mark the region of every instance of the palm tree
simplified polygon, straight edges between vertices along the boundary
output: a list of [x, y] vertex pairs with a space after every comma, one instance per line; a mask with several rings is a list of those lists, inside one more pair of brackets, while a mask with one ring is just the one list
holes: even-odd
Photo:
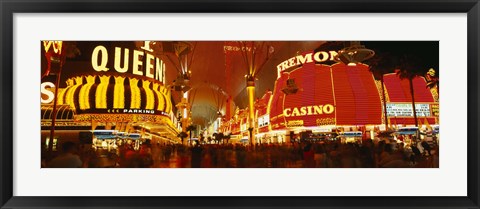
[[188, 136], [187, 133], [182, 131], [183, 132], [181, 132], [176, 136], [179, 137], [181, 138], [182, 146], [184, 142], [184, 138]]
[[412, 100], [411, 99], [412, 104], [413, 114], [415, 122], [415, 126], [419, 127], [418, 126], [417, 116], [416, 112], [415, 103], [414, 93], [413, 80], [414, 79], [419, 76], [424, 75], [426, 70], [429, 70], [425, 66], [424, 67], [418, 57], [412, 54], [405, 54], [400, 60], [400, 68], [397, 73], [397, 74], [400, 78], [401, 79], [407, 79], [409, 82], [410, 92]]
[[393, 72], [397, 65], [396, 62], [395, 55], [394, 57], [391, 53], [378, 51], [377, 49], [375, 56], [365, 62], [367, 64], [370, 66], [370, 70], [374, 76], [375, 80], [380, 80], [382, 89], [383, 106], [384, 112], [384, 119], [385, 127], [387, 130], [389, 125], [388, 122], [388, 118], [386, 104], [385, 88], [384, 83], [384, 74], [390, 73]]
[[431, 68], [438, 69], [439, 65], [439, 42], [435, 41], [405, 41], [379, 42], [371, 41], [366, 43], [376, 51], [386, 51], [390, 52], [388, 56], [385, 57], [388, 62], [384, 62], [378, 66], [383, 66], [387, 72], [392, 69], [399, 69], [398, 76], [402, 79], [408, 79], [410, 86], [410, 92], [412, 99], [412, 105], [416, 127], [418, 123], [416, 115], [414, 94], [413, 83], [413, 79], [419, 76], [423, 76]]
[[225, 139], [227, 144], [229, 143], [229, 139], [231, 139], [231, 134], [224, 134], [223, 139]]
[[189, 133], [190, 138], [190, 142], [188, 143], [191, 143], [192, 137], [192, 131], [195, 131], [196, 130], [196, 126], [192, 125], [188, 125], [190, 126], [187, 126], [186, 131], [190, 132]]
[[224, 137], [224, 134], [222, 133], [214, 133], [213, 136], [215, 141], [217, 141], [217, 143], [220, 143], [220, 140], [221, 142]]

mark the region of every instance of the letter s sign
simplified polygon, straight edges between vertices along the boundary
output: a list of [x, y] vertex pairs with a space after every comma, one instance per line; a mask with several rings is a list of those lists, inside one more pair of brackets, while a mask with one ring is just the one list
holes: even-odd
[[43, 99], [43, 97], [41, 97], [41, 103], [45, 104], [47, 103], [51, 103], [53, 101], [54, 97], [54, 93], [46, 88], [53, 88], [56, 86], [53, 83], [49, 82], [43, 82], [45, 83], [41, 83], [41, 92], [42, 96], [45, 95], [47, 96], [47, 99]]

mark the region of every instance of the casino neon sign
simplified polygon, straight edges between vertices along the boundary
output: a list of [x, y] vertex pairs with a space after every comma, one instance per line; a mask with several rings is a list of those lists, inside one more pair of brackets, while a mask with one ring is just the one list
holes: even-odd
[[289, 108], [285, 108], [283, 111], [283, 115], [286, 117], [298, 116], [313, 115], [331, 114], [333, 113], [335, 109], [333, 105], [329, 104], [324, 104], [326, 105], [320, 105], [308, 106]]

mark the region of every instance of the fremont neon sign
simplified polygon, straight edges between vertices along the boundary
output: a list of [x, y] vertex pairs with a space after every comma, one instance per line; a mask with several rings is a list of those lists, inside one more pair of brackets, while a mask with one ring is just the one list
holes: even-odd
[[334, 58], [339, 54], [335, 51], [319, 51], [317, 52], [313, 52], [303, 55], [298, 55], [294, 57], [292, 57], [277, 65], [277, 78], [280, 78], [282, 72], [292, 67], [300, 65], [306, 63], [317, 62], [319, 63], [327, 61], [334, 61]]
[[[129, 62], [132, 61], [132, 74], [136, 75], [149, 77], [164, 83], [165, 79], [165, 63], [161, 59], [143, 51], [133, 50], [132, 56], [130, 53], [130, 49], [126, 48], [115, 47], [114, 66], [114, 70], [119, 73], [125, 73], [129, 71]], [[104, 46], [100, 45], [95, 47], [92, 53], [91, 62], [93, 69], [98, 72], [106, 72], [110, 70], [107, 66], [109, 61], [108, 58], [108, 49]], [[146, 52], [150, 52], [154, 51], [148, 46], [147, 42], [143, 48]], [[145, 55], [145, 64], [143, 61]], [[122, 61], [122, 55], [123, 57], [123, 64]]]
[[330, 104], [325, 104], [327, 105], [304, 106], [299, 108], [298, 107], [290, 108], [285, 108], [283, 111], [283, 115], [286, 117], [299, 116], [312, 115], [331, 114], [334, 112], [334, 106]]

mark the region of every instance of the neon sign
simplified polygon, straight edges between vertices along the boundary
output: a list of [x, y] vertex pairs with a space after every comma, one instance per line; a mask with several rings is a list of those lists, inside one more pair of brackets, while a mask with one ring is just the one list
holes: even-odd
[[46, 96], [46, 98], [45, 100], [42, 96], [41, 98], [41, 102], [42, 104], [46, 104], [50, 103], [54, 100], [55, 96], [51, 89], [51, 88], [55, 88], [55, 85], [53, 83], [49, 82], [43, 82], [45, 83], [41, 83], [41, 94]]
[[[414, 117], [413, 113], [412, 104], [405, 104], [391, 103], [387, 103], [386, 107], [387, 109], [387, 116], [408, 117]], [[429, 104], [415, 104], [415, 108], [417, 115], [422, 117], [431, 116], [430, 112], [430, 108]]]
[[299, 108], [295, 107], [293, 109], [291, 108], [285, 108], [283, 111], [283, 115], [286, 117], [299, 116], [312, 115], [331, 114], [333, 113], [335, 109], [333, 105], [329, 104], [325, 104], [327, 105], [304, 106]]
[[298, 55], [294, 57], [292, 57], [277, 65], [277, 74], [278, 72], [277, 78], [280, 78], [282, 72], [292, 67], [300, 65], [307, 63], [315, 62], [319, 62], [319, 63], [327, 61], [334, 61], [334, 60], [338, 53], [335, 51], [320, 51], [313, 53], [315, 52], [308, 53], [304, 55]]
[[[145, 43], [145, 46], [140, 47], [146, 51], [133, 50], [132, 54], [128, 48], [115, 47], [114, 58], [114, 70], [119, 73], [125, 73], [129, 71], [134, 75], [145, 76], [159, 81], [165, 83], [165, 63], [159, 58], [147, 52], [152, 52], [153, 50], [149, 47], [149, 43]], [[112, 69], [107, 67], [109, 62], [108, 57], [109, 52], [105, 46], [100, 45], [95, 47], [92, 53], [91, 62], [93, 69], [98, 72], [107, 72]], [[133, 63], [130, 67], [129, 62]]]

